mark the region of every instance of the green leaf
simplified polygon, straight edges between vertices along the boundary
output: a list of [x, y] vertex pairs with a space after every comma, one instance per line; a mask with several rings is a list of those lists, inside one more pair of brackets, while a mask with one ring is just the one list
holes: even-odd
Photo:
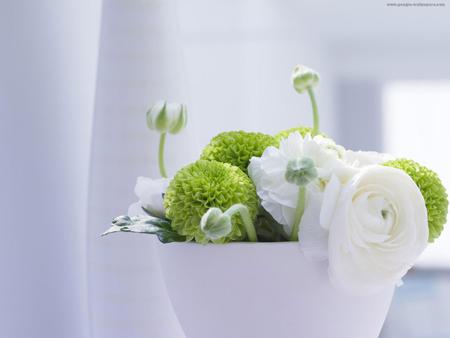
[[271, 215], [265, 210], [261, 207], [255, 223], [255, 228], [259, 241], [264, 242], [275, 242], [288, 241], [289, 236], [285, 232], [282, 225], [275, 221]]
[[160, 242], [164, 243], [177, 242], [185, 242], [186, 240], [186, 236], [179, 235], [179, 234], [173, 231], [169, 231], [162, 229], [156, 233], [157, 236], [160, 241]]
[[110, 228], [101, 235], [104, 236], [112, 233], [121, 232], [143, 233], [156, 235], [160, 241], [164, 243], [186, 241], [186, 237], [178, 234], [171, 228], [171, 224], [169, 220], [148, 216], [136, 216], [132, 217], [126, 216], [119, 216], [113, 220]]

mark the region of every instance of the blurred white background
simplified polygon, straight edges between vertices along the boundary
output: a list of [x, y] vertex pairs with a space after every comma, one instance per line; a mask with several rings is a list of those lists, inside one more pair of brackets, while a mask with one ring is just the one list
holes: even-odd
[[[91, 338], [183, 338], [168, 301], [154, 256], [151, 237], [127, 235], [99, 239], [113, 216], [123, 213], [134, 199], [133, 188], [137, 175], [157, 177], [156, 154], [157, 136], [146, 129], [144, 112], [156, 100], [163, 98], [188, 104], [189, 122], [186, 133], [167, 139], [169, 172], [173, 173], [181, 166], [197, 158], [202, 147], [219, 131], [241, 129], [271, 133], [300, 124], [311, 124], [309, 100], [294, 93], [289, 82], [292, 66], [301, 62], [321, 72], [321, 84], [317, 94], [324, 131], [348, 148], [393, 152], [416, 159], [438, 171], [446, 184], [450, 185], [449, 137], [450, 107], [450, 3], [443, 7], [387, 7], [385, 1], [298, 1], [114, 0], [68, 1], [45, 0], [35, 3], [20, 1], [0, 1], [0, 109], [2, 184], [0, 192], [3, 229], [0, 239], [0, 337]], [[446, 232], [424, 255], [409, 282], [399, 289], [382, 337], [450, 337], [448, 301], [450, 297], [450, 235]]]

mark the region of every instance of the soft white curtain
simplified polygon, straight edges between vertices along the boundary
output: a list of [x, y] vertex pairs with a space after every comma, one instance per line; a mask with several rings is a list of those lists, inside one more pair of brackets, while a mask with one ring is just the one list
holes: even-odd
[[[100, 238], [100, 234], [106, 230], [113, 216], [125, 214], [129, 204], [135, 200], [133, 189], [137, 176], [159, 177], [156, 160], [158, 136], [146, 128], [145, 112], [154, 101], [164, 99], [185, 102], [182, 60], [174, 1], [145, 1], [111, 0], [103, 3], [102, 26], [92, 148], [88, 232], [89, 282], [89, 298], [91, 306], [92, 337], [98, 338], [149, 337], [156, 338], [183, 337], [166, 295], [158, 265], [152, 251], [153, 236], [121, 234]], [[168, 139], [168, 160], [172, 158], [169, 151], [177, 144], [183, 147], [183, 153], [188, 156], [190, 147], [189, 140], [184, 136]], [[169, 160], [169, 167], [175, 164]]]
[[2, 219], [0, 237], [0, 338], [88, 338], [88, 324], [86, 276], [86, 205], [92, 113], [93, 112], [101, 5], [99, 0], [60, 1], [56, 0], [26, 1], [0, 1], [0, 214]]

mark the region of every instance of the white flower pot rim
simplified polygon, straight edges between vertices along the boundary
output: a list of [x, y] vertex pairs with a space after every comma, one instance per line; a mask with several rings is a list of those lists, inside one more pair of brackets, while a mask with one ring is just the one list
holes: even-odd
[[238, 247], [250, 245], [257, 246], [255, 245], [272, 246], [290, 246], [299, 245], [298, 241], [273, 242], [230, 242], [221, 244], [211, 243], [203, 244], [191, 241], [192, 242], [173, 242], [165, 244], [163, 244], [163, 246], [168, 245], [178, 245], [189, 246], [212, 247], [222, 247], [220, 248], [229, 247]]

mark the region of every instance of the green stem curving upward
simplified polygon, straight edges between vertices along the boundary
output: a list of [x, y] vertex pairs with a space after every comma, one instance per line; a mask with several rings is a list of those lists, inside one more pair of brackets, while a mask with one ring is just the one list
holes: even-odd
[[250, 242], [257, 242], [257, 237], [255, 228], [250, 216], [249, 210], [248, 209], [245, 205], [241, 204], [236, 204], [232, 206], [227, 210], [223, 213], [227, 215], [231, 218], [235, 213], [239, 213], [243, 221], [244, 225], [248, 238]]
[[311, 135], [312, 137], [316, 136], [319, 132], [319, 117], [318, 108], [314, 93], [312, 88], [310, 87], [307, 88], [307, 89], [310, 99], [312, 107], [313, 113], [313, 127]]
[[164, 132], [165, 133], [161, 133], [160, 137], [159, 146], [159, 155], [158, 153], [159, 167], [160, 173], [163, 178], [167, 178], [167, 174], [164, 161], [164, 150], [166, 137], [166, 133]]

